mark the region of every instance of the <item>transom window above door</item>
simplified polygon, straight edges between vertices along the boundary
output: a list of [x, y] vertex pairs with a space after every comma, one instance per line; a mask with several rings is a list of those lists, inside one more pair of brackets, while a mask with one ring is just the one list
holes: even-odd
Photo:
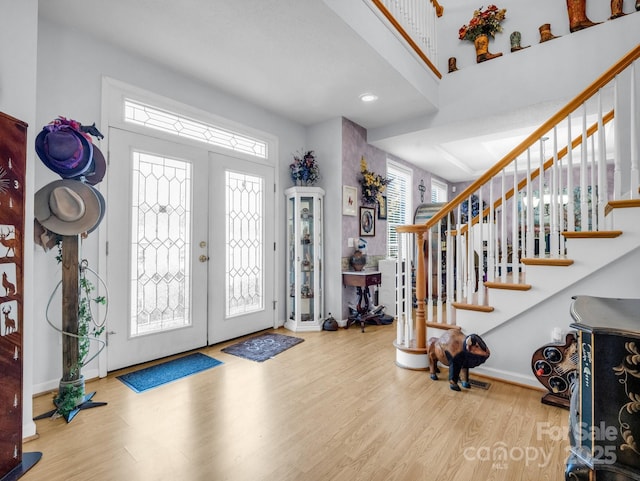
[[266, 142], [195, 120], [130, 99], [124, 99], [124, 120], [128, 122], [167, 133], [172, 134], [250, 155], [263, 159], [267, 159], [268, 154]]

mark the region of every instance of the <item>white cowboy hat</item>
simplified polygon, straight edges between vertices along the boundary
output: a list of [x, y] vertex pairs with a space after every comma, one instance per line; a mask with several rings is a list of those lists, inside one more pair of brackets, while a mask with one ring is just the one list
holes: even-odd
[[90, 231], [101, 221], [101, 208], [100, 201], [93, 187], [78, 180], [63, 179], [51, 182], [35, 193], [35, 217], [44, 227], [52, 232], [63, 235], [75, 235]]

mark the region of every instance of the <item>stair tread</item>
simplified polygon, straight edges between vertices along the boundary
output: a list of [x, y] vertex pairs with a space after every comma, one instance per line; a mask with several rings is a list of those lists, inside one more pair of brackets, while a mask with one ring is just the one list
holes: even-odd
[[561, 234], [566, 238], [616, 238], [624, 233], [620, 230], [611, 230], [609, 231], [565, 231]]
[[575, 262], [571, 259], [565, 258], [522, 258], [521, 262], [526, 265], [531, 265], [564, 266], [568, 266], [573, 264]]
[[626, 199], [622, 200], [613, 200], [609, 201], [605, 207], [605, 215], [607, 215], [615, 208], [623, 208], [640, 207], [640, 199]]
[[494, 311], [494, 307], [490, 306], [485, 306], [474, 304], [458, 302], [453, 302], [452, 305], [455, 308], [460, 309], [477, 311], [484, 312], [490, 312]]
[[514, 283], [494, 281], [488, 281], [484, 282], [484, 286], [491, 288], [510, 290], [522, 290], [520, 291], [530, 290], [532, 286], [530, 284], [520, 283]]

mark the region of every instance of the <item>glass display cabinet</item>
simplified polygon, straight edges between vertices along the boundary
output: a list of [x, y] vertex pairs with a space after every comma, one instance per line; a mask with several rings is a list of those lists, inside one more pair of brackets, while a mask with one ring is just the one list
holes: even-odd
[[323, 206], [324, 190], [317, 187], [295, 186], [286, 190], [287, 204], [286, 212], [287, 216], [287, 276], [289, 293], [288, 298], [286, 328], [295, 331], [318, 331], [322, 329], [323, 305]]

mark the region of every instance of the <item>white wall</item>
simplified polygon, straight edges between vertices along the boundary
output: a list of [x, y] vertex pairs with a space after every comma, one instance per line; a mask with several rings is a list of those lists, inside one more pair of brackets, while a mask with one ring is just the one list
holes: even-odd
[[[441, 54], [440, 68], [443, 76], [439, 86], [439, 111], [392, 125], [369, 130], [368, 137], [371, 143], [384, 149], [384, 139], [396, 137], [401, 139], [403, 134], [426, 128], [425, 139], [451, 137], [452, 132], [478, 136], [497, 129], [509, 129], [516, 125], [539, 125], [590, 84], [624, 55], [640, 43], [640, 14], [633, 9], [629, 0], [625, 0], [625, 11], [635, 13], [607, 22], [609, 2], [588, 1], [588, 13], [592, 5], [599, 10], [590, 19], [604, 23], [581, 31], [569, 33], [565, 1], [540, 0], [533, 9], [527, 2], [512, 0], [501, 1], [498, 6], [507, 8], [507, 19], [503, 24], [504, 29], [490, 44], [490, 52], [502, 52], [503, 56], [478, 64], [475, 59], [475, 49], [471, 42], [458, 40], [458, 29], [470, 19], [474, 9], [480, 6], [466, 0], [459, 4], [445, 5], [445, 14], [438, 21], [438, 43]], [[539, 44], [538, 26], [551, 22], [554, 35], [561, 37]], [[531, 47], [511, 53], [509, 35], [515, 30], [522, 31], [522, 45]], [[446, 64], [448, 57], [457, 57], [458, 72], [448, 73]]]
[[[36, 132], [59, 115], [75, 119], [84, 124], [90, 124], [95, 121], [103, 134], [107, 133], [106, 126], [100, 126], [102, 76], [111, 77], [268, 133], [278, 138], [280, 166], [289, 166], [291, 154], [308, 144], [304, 127], [216, 89], [162, 68], [144, 59], [133, 57], [107, 45], [44, 21], [39, 24], [38, 55], [37, 114], [34, 124]], [[47, 299], [60, 278], [60, 270], [53, 252], [45, 253], [38, 247], [35, 252], [34, 288], [39, 294], [34, 301], [33, 309], [36, 321], [34, 341], [34, 348], [38, 355], [34, 362], [34, 393], [56, 388], [62, 373], [60, 336], [45, 324], [44, 316]], [[98, 265], [98, 251], [104, 247], [95, 232], [84, 244], [83, 253], [93, 268]], [[55, 175], [36, 161], [36, 188], [40, 187], [55, 179]], [[288, 170], [281, 167], [277, 174], [279, 207], [283, 207], [282, 190], [290, 185]], [[284, 215], [277, 215], [277, 245], [285, 246]], [[285, 318], [285, 305], [281, 301], [278, 305], [278, 318], [282, 324]], [[87, 377], [97, 374], [95, 362], [83, 369]], [[284, 266], [284, 251], [280, 248], [276, 262]], [[284, 272], [281, 268], [279, 286], [284, 285]], [[54, 314], [59, 305], [53, 304], [51, 309]]]
[[343, 240], [342, 229], [342, 119], [338, 118], [310, 127], [308, 134], [308, 148], [314, 148], [320, 165], [320, 173], [321, 177], [319, 184], [325, 191], [324, 246], [324, 309], [323, 316], [327, 318], [329, 312], [338, 320], [342, 302], [342, 288], [341, 244]]
[[[637, 273], [640, 262], [640, 248], [605, 267], [587, 278], [557, 293], [540, 304], [494, 329], [482, 336], [491, 350], [491, 356], [485, 364], [475, 369], [476, 372], [541, 388], [531, 369], [531, 358], [536, 350], [548, 343], [552, 342], [551, 335], [553, 327], [559, 327], [566, 332], [571, 331], [570, 324], [574, 321], [570, 314], [571, 298], [576, 295], [621, 298], [640, 298], [640, 291], [637, 280]], [[526, 355], [516, 355], [515, 351]], [[616, 279], [615, 283], [610, 281]]]
[[[36, 112], [35, 92], [36, 86], [37, 28], [37, 16], [38, 4], [37, 0], [0, 0], [0, 110], [29, 124], [27, 145], [32, 146], [35, 138], [33, 126], [35, 122]], [[33, 436], [36, 431], [35, 424], [32, 419], [32, 399], [34, 336], [34, 295], [31, 272], [33, 271], [33, 254], [28, 242], [33, 236], [33, 223], [28, 220], [32, 218], [34, 185], [34, 162], [35, 152], [28, 148], [27, 153], [25, 215], [24, 295], [23, 299], [24, 303], [23, 310], [24, 322], [22, 326], [23, 340], [23, 437]]]
[[[455, 55], [466, 57], [470, 54], [473, 58], [460, 66], [459, 71], [446, 75], [441, 85], [441, 101], [443, 108], [438, 115], [438, 122], [448, 123], [458, 121], [464, 117], [479, 118], [493, 117], [516, 110], [524, 109], [533, 104], [555, 101], [566, 103], [599, 77], [605, 71], [640, 42], [640, 14], [633, 14], [581, 31], [572, 33], [540, 44], [537, 40], [531, 42], [531, 47], [511, 54], [508, 29], [497, 38], [496, 45], [507, 43], [495, 49], [504, 53], [502, 57], [479, 64], [475, 63], [475, 50], [470, 42], [456, 46]], [[564, 7], [565, 2], [554, 2]]]
[[[539, 26], [550, 23], [552, 35], [565, 38], [570, 37], [578, 42], [571, 54], [559, 56], [554, 52], [555, 69], [546, 70], [546, 64], [539, 65], [531, 61], [531, 67], [540, 69], [553, 78], [564, 66], [563, 58], [567, 63], [574, 60], [598, 62], [607, 58], [615, 60], [621, 56], [610, 50], [610, 45], [614, 50], [620, 33], [637, 38], [638, 32], [629, 25], [629, 21], [637, 26], [640, 21], [640, 15], [622, 17], [612, 21], [607, 20], [611, 15], [610, 2], [606, 1], [586, 0], [586, 12], [589, 19], [594, 22], [603, 22], [597, 27], [600, 31], [595, 45], [587, 40], [589, 29], [570, 33], [566, 2], [555, 0], [538, 0], [533, 4], [519, 0], [502, 0], [494, 3], [500, 8], [506, 8], [506, 19], [502, 22], [503, 32], [497, 33], [494, 40], [490, 40], [489, 50], [493, 53], [502, 52], [505, 58], [519, 57], [521, 53], [539, 51], [543, 45], [556, 50], [560, 43], [556, 39], [540, 44]], [[449, 2], [443, 5], [445, 9], [444, 15], [438, 20], [438, 42], [440, 58], [438, 67], [445, 77], [448, 71], [448, 57], [456, 57], [460, 71], [476, 64], [473, 42], [458, 39], [458, 32], [461, 26], [469, 23], [474, 10], [482, 5], [486, 8], [489, 3], [480, 3], [470, 0], [463, 0], [458, 2]], [[522, 36], [521, 46], [533, 46], [526, 50], [510, 53], [510, 34], [518, 30]], [[627, 13], [635, 13], [635, 0], [623, 0], [623, 11]], [[494, 64], [490, 69], [495, 69], [495, 59], [484, 64]], [[580, 47], [582, 41], [589, 42]], [[600, 28], [606, 25], [608, 30]], [[547, 52], [540, 57], [548, 56]], [[600, 73], [603, 68], [595, 71]], [[522, 76], [526, 83], [526, 76]]]

